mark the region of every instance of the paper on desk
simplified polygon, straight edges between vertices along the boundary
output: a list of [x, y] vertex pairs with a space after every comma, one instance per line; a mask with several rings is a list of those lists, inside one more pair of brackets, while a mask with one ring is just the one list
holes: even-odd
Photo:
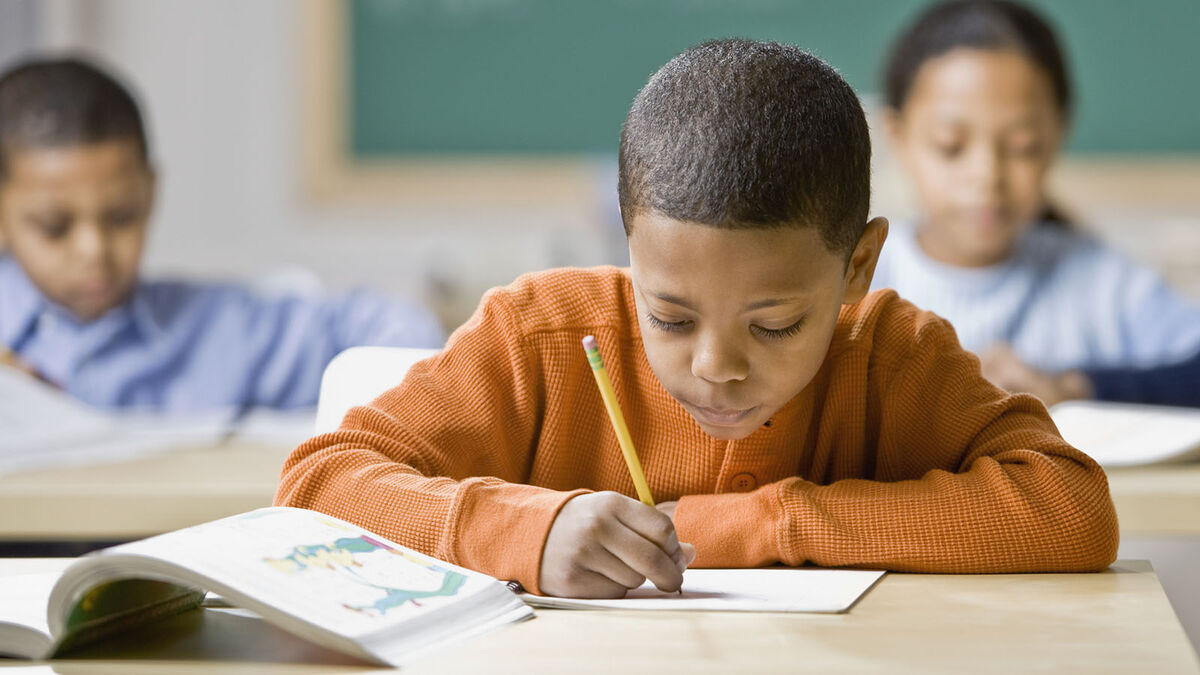
[[177, 449], [217, 443], [231, 437], [267, 444], [293, 446], [310, 436], [315, 414], [313, 409], [284, 412], [265, 410], [242, 414], [233, 409], [217, 410], [195, 415], [167, 415], [132, 412], [115, 413], [90, 407], [49, 386], [11, 368], [0, 366], [0, 474], [43, 468], [110, 463]]
[[755, 569], [690, 569], [685, 572], [682, 594], [659, 592], [650, 582], [630, 591], [623, 599], [601, 600], [546, 597], [522, 594], [523, 601], [535, 607], [580, 609], [789, 612], [835, 613], [847, 612], [886, 572], [880, 571], [774, 567]]
[[1066, 441], [1089, 455], [1104, 467], [1129, 466], [1189, 460], [1200, 456], [1200, 410], [1189, 408], [1095, 401], [1065, 401], [1050, 408], [1051, 417]]

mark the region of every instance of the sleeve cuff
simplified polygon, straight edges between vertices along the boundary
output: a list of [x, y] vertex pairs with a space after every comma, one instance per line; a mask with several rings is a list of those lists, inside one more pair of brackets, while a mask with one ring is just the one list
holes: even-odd
[[692, 567], [756, 567], [774, 564], [782, 560], [779, 542], [779, 535], [783, 512], [777, 495], [778, 485], [767, 485], [753, 492], [747, 493], [684, 496], [680, 499], [676, 507], [674, 518], [677, 535], [680, 541], [694, 544], [698, 555]]
[[475, 479], [479, 482], [468, 489], [450, 537], [453, 544], [453, 562], [488, 574], [502, 580], [515, 580], [531, 593], [541, 594], [538, 584], [541, 559], [546, 539], [558, 513], [567, 501], [588, 491], [578, 490], [566, 492], [490, 479]]

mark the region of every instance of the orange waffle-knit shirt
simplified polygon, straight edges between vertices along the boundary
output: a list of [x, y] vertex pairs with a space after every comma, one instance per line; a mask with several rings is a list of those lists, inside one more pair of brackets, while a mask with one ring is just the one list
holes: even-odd
[[1061, 439], [1041, 402], [1030, 395], [1008, 395], [982, 379], [977, 358], [961, 348], [949, 323], [882, 290], [842, 309], [825, 363], [810, 384], [758, 431], [739, 441], [721, 441], [707, 436], [653, 375], [643, 350], [628, 269], [555, 270], [531, 274], [486, 295], [475, 315], [454, 334], [443, 352], [414, 366], [400, 384], [369, 405], [350, 409], [338, 431], [314, 437], [295, 449], [285, 464], [275, 503], [325, 511], [436, 557], [525, 585], [536, 592], [541, 553], [552, 522], [565, 501], [587, 490], [610, 490], [637, 497], [580, 342], [584, 335], [595, 334], [656, 501], [678, 500], [675, 521], [679, 539], [696, 545], [698, 566], [733, 567], [806, 563], [940, 573], [1087, 571], [1104, 569], [1115, 557], [1118, 527], [1105, 476], [1096, 463]]

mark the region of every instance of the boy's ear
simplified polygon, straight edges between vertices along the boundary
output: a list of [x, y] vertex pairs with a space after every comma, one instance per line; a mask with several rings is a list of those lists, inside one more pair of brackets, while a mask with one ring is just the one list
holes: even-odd
[[868, 222], [848, 262], [845, 279], [846, 285], [844, 304], [854, 304], [862, 300], [869, 291], [881, 250], [887, 236], [889, 224], [885, 218], [877, 217]]

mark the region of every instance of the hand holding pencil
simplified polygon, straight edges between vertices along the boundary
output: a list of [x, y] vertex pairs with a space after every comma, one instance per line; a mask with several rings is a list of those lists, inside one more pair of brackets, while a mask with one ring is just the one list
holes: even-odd
[[603, 400], [641, 503], [616, 492], [596, 492], [575, 497], [565, 504], [553, 522], [543, 551], [538, 590], [549, 595], [601, 598], [623, 597], [628, 589], [636, 588], [648, 579], [661, 590], [671, 592], [681, 588], [683, 572], [696, 556], [692, 545], [679, 542], [670, 516], [656, 509], [623, 416], [593, 338], [589, 336], [584, 343]]

